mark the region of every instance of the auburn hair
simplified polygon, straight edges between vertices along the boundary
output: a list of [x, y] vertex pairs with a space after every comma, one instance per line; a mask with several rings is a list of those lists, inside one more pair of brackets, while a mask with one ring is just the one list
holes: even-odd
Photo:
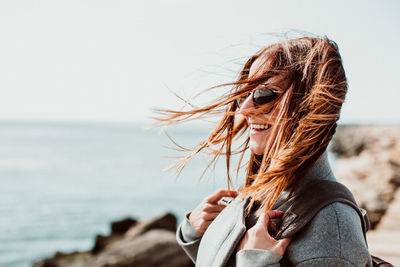
[[[202, 151], [207, 151], [214, 156], [206, 169], [221, 156], [225, 156], [227, 171], [228, 189], [230, 184], [231, 155], [239, 153], [240, 158], [235, 172], [239, 171], [245, 153], [249, 146], [250, 137], [240, 138], [247, 133], [248, 125], [246, 119], [239, 114], [238, 99], [245, 97], [265, 83], [273, 76], [282, 75], [288, 84], [274, 106], [279, 107], [279, 113], [274, 117], [263, 156], [251, 154], [247, 166], [246, 178], [243, 186], [240, 190], [242, 197], [250, 197], [251, 201], [248, 212], [256, 200], [261, 203], [258, 213], [271, 209], [285, 188], [295, 185], [318, 159], [326, 149], [335, 132], [341, 109], [347, 90], [347, 83], [341, 57], [336, 43], [325, 37], [303, 37], [298, 39], [287, 40], [264, 47], [247, 60], [240, 72], [237, 80], [210, 88], [229, 87], [224, 94], [203, 107], [193, 107], [188, 111], [165, 110], [157, 110], [159, 115], [156, 119], [162, 124], [167, 125], [206, 117], [212, 115], [221, 114], [222, 118], [206, 140], [191, 148], [191, 152], [176, 165], [177, 171], [181, 171], [192, 157]], [[262, 105], [244, 112], [259, 113], [266, 113], [266, 108]], [[260, 63], [255, 75], [249, 76], [250, 67], [256, 61]], [[233, 146], [239, 140], [241, 144]]]

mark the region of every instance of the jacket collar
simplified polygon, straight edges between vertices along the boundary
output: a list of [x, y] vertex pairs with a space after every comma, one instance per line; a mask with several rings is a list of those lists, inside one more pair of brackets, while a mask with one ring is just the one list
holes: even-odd
[[247, 199], [244, 201], [239, 198], [235, 198], [214, 220], [209, 226], [207, 230], [204, 234], [201, 240], [196, 261], [196, 266], [203, 267], [221, 267], [226, 265], [232, 255], [235, 255], [236, 248], [247, 230], [244, 221], [244, 211], [248, 203]]
[[[307, 172], [296, 184], [291, 197], [294, 197], [300, 194], [307, 188], [310, 183], [320, 180], [325, 180], [336, 181], [331, 168], [328, 158], [328, 153], [326, 150]], [[283, 205], [286, 201], [288, 196], [292, 191], [292, 187], [288, 186], [282, 193], [276, 204], [275, 204], [273, 208], [276, 209]]]

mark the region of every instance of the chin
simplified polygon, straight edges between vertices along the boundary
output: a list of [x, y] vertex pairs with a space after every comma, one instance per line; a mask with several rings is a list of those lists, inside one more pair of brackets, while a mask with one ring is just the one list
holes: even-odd
[[264, 154], [267, 143], [268, 134], [255, 134], [250, 136], [250, 140], [249, 147], [251, 152], [257, 155], [262, 155]]
[[258, 155], [263, 155], [264, 153], [265, 148], [265, 144], [254, 144], [250, 143], [250, 150], [253, 154]]

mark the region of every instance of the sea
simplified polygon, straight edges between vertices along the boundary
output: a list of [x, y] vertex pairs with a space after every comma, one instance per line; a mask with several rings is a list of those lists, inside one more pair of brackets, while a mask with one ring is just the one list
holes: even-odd
[[167, 130], [168, 136], [158, 128], [148, 128], [148, 125], [115, 123], [66, 123], [44, 122], [0, 122], [0, 267], [20, 267], [31, 266], [36, 261], [53, 255], [57, 251], [68, 252], [89, 250], [93, 247], [96, 234], [110, 234], [110, 222], [130, 217], [145, 220], [169, 212], [173, 213], [179, 220], [205, 197], [220, 188], [226, 188], [226, 174], [222, 163], [218, 163], [214, 171], [208, 172], [200, 179], [209, 157], [201, 154], [190, 162], [177, 178], [174, 172], [164, 170], [176, 162], [178, 157], [186, 156], [188, 152], [176, 151], [177, 146], [167, 137], [169, 136], [179, 144], [188, 147], [194, 146], [206, 136], [207, 131], [200, 127], [177, 127]]
[[[163, 129], [159, 128], [149, 128], [148, 125], [129, 123], [0, 122], [0, 267], [26, 267], [41, 259], [53, 256], [56, 251], [69, 252], [90, 250], [94, 245], [95, 236], [99, 234], [106, 235], [110, 233], [110, 223], [130, 217], [139, 220], [145, 220], [169, 212], [174, 214], [179, 222], [187, 212], [196, 207], [200, 201], [218, 189], [227, 187], [225, 164], [223, 160], [203, 175], [203, 171], [209, 162], [210, 155], [200, 155], [189, 161], [180, 175], [165, 169], [179, 161], [179, 157], [185, 156], [189, 153], [181, 150], [174, 142], [185, 148], [193, 147], [205, 138], [210, 129], [193, 125]], [[233, 188], [240, 186], [244, 171], [240, 171], [236, 178], [233, 174]]]

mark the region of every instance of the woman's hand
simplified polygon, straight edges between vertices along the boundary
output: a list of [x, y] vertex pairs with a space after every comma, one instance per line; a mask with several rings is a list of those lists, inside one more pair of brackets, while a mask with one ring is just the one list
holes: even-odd
[[253, 227], [248, 230], [238, 246], [238, 250], [247, 249], [262, 249], [272, 251], [282, 256], [285, 252], [285, 251], [291, 240], [291, 238], [287, 238], [279, 240], [274, 239], [268, 232], [268, 228], [274, 227], [274, 222], [270, 219], [281, 217], [284, 213], [280, 211], [276, 210], [272, 210], [267, 212], [260, 216], [257, 222]]
[[215, 218], [228, 204], [218, 204], [219, 200], [224, 197], [236, 197], [239, 193], [236, 191], [222, 189], [217, 191], [213, 194], [204, 199], [191, 213], [188, 218], [195, 230], [201, 233], [204, 233], [208, 227]]

